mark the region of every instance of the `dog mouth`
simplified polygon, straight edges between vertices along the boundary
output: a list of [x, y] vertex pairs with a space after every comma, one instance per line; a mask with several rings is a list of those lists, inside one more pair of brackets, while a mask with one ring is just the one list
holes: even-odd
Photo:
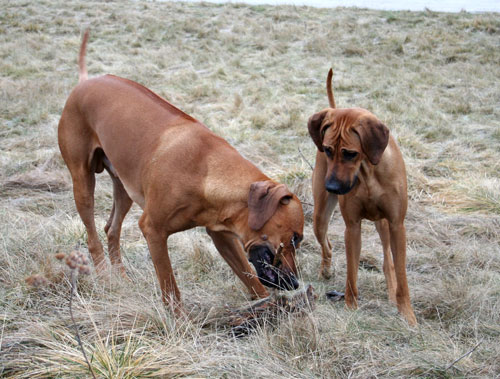
[[325, 188], [328, 192], [339, 195], [342, 195], [346, 194], [352, 190], [356, 185], [358, 181], [358, 179], [357, 174], [352, 182], [342, 182], [335, 178], [331, 178], [326, 181], [325, 184]]
[[299, 282], [293, 273], [286, 273], [278, 267], [272, 265], [273, 263], [275, 255], [267, 245], [262, 245], [258, 246], [252, 246], [249, 251], [249, 260], [255, 268], [259, 281], [265, 286], [282, 290], [293, 290], [299, 288]]

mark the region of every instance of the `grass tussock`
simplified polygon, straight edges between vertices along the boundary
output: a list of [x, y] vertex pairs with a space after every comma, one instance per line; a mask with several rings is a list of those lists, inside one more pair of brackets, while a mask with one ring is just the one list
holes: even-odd
[[[127, 282], [112, 275], [99, 279], [95, 273], [80, 277], [72, 311], [95, 375], [110, 378], [202, 376], [207, 377], [496, 377], [500, 371], [500, 254], [500, 174], [499, 46], [500, 22], [497, 14], [368, 11], [364, 10], [153, 2], [65, 2], [46, 0], [38, 2], [13, 1], [3, 4], [0, 21], [0, 377], [89, 377], [89, 371], [76, 341], [68, 308], [71, 281], [66, 267], [53, 255], [78, 249], [86, 253], [86, 232], [74, 208], [70, 178], [57, 149], [57, 123], [66, 98], [78, 79], [76, 62], [82, 29], [92, 28], [87, 58], [90, 76], [111, 73], [142, 83], [204, 123], [274, 178], [286, 183], [303, 200], [306, 219], [305, 239], [298, 256], [303, 283], [312, 283], [319, 295], [315, 310], [302, 317], [286, 315], [258, 326], [256, 333], [236, 339], [223, 319], [228, 308], [243, 307], [250, 298], [201, 228], [175, 235], [169, 240], [171, 257], [189, 318], [176, 320], [160, 301], [158, 285], [145, 242], [136, 224], [141, 210], [134, 206], [124, 222], [122, 237], [124, 261], [131, 280]], [[329, 234], [334, 250], [336, 276], [328, 282], [317, 279], [321, 254], [312, 233], [312, 198], [310, 180], [316, 150], [305, 128], [309, 116], [327, 105], [324, 82], [328, 68], [333, 66], [336, 100], [339, 107], [367, 107], [386, 123], [399, 142], [407, 165], [410, 203], [407, 219], [409, 287], [420, 327], [410, 330], [387, 301], [378, 236], [371, 223], [363, 223], [363, 253], [371, 262], [359, 272], [360, 308], [355, 313], [325, 299], [325, 290], [342, 289], [345, 279], [343, 223], [337, 211], [331, 221]], [[111, 208], [112, 189], [109, 178], [99, 174], [96, 191], [96, 219], [101, 236]]]

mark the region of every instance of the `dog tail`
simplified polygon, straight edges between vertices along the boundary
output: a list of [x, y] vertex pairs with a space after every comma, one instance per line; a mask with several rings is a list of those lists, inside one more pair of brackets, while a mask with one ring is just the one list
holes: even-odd
[[85, 60], [86, 48], [89, 35], [89, 29], [87, 29], [84, 34], [83, 37], [80, 49], [79, 56], [79, 62], [78, 60], [79, 68], [79, 83], [80, 83], [88, 79], [88, 75]]
[[330, 107], [332, 108], [336, 108], [335, 100], [333, 94], [332, 86], [332, 82], [333, 72], [331, 67], [330, 69], [327, 76], [326, 86], [329, 103]]

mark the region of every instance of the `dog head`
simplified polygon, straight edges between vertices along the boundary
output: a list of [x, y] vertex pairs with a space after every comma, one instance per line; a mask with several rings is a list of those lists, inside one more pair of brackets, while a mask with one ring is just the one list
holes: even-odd
[[295, 260], [295, 254], [303, 237], [304, 216], [301, 203], [298, 198], [289, 191], [285, 185], [268, 180], [252, 183], [248, 200], [248, 218], [249, 234], [244, 247], [248, 253], [250, 261], [254, 266], [260, 281], [265, 286], [288, 290], [298, 288], [297, 271]]
[[309, 118], [308, 124], [309, 134], [320, 152], [325, 153], [327, 164], [327, 171], [325, 181], [326, 190], [334, 194], [343, 195], [347, 193], [356, 185], [361, 162], [367, 160], [374, 165], [378, 164], [388, 143], [389, 137], [389, 129], [369, 111], [360, 108], [344, 109], [337, 109], [329, 108], [315, 114]]

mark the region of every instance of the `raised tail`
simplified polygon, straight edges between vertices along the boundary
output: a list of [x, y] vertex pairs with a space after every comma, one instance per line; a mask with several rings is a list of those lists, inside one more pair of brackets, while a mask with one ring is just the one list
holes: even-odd
[[332, 108], [336, 108], [335, 100], [333, 94], [332, 86], [332, 82], [333, 72], [331, 67], [330, 69], [327, 76], [326, 86], [329, 103], [329, 106]]
[[79, 83], [80, 83], [88, 79], [88, 75], [86, 66], [85, 61], [86, 47], [89, 35], [89, 29], [87, 29], [84, 34], [83, 37], [80, 49], [79, 56], [79, 62], [78, 60], [79, 68]]

